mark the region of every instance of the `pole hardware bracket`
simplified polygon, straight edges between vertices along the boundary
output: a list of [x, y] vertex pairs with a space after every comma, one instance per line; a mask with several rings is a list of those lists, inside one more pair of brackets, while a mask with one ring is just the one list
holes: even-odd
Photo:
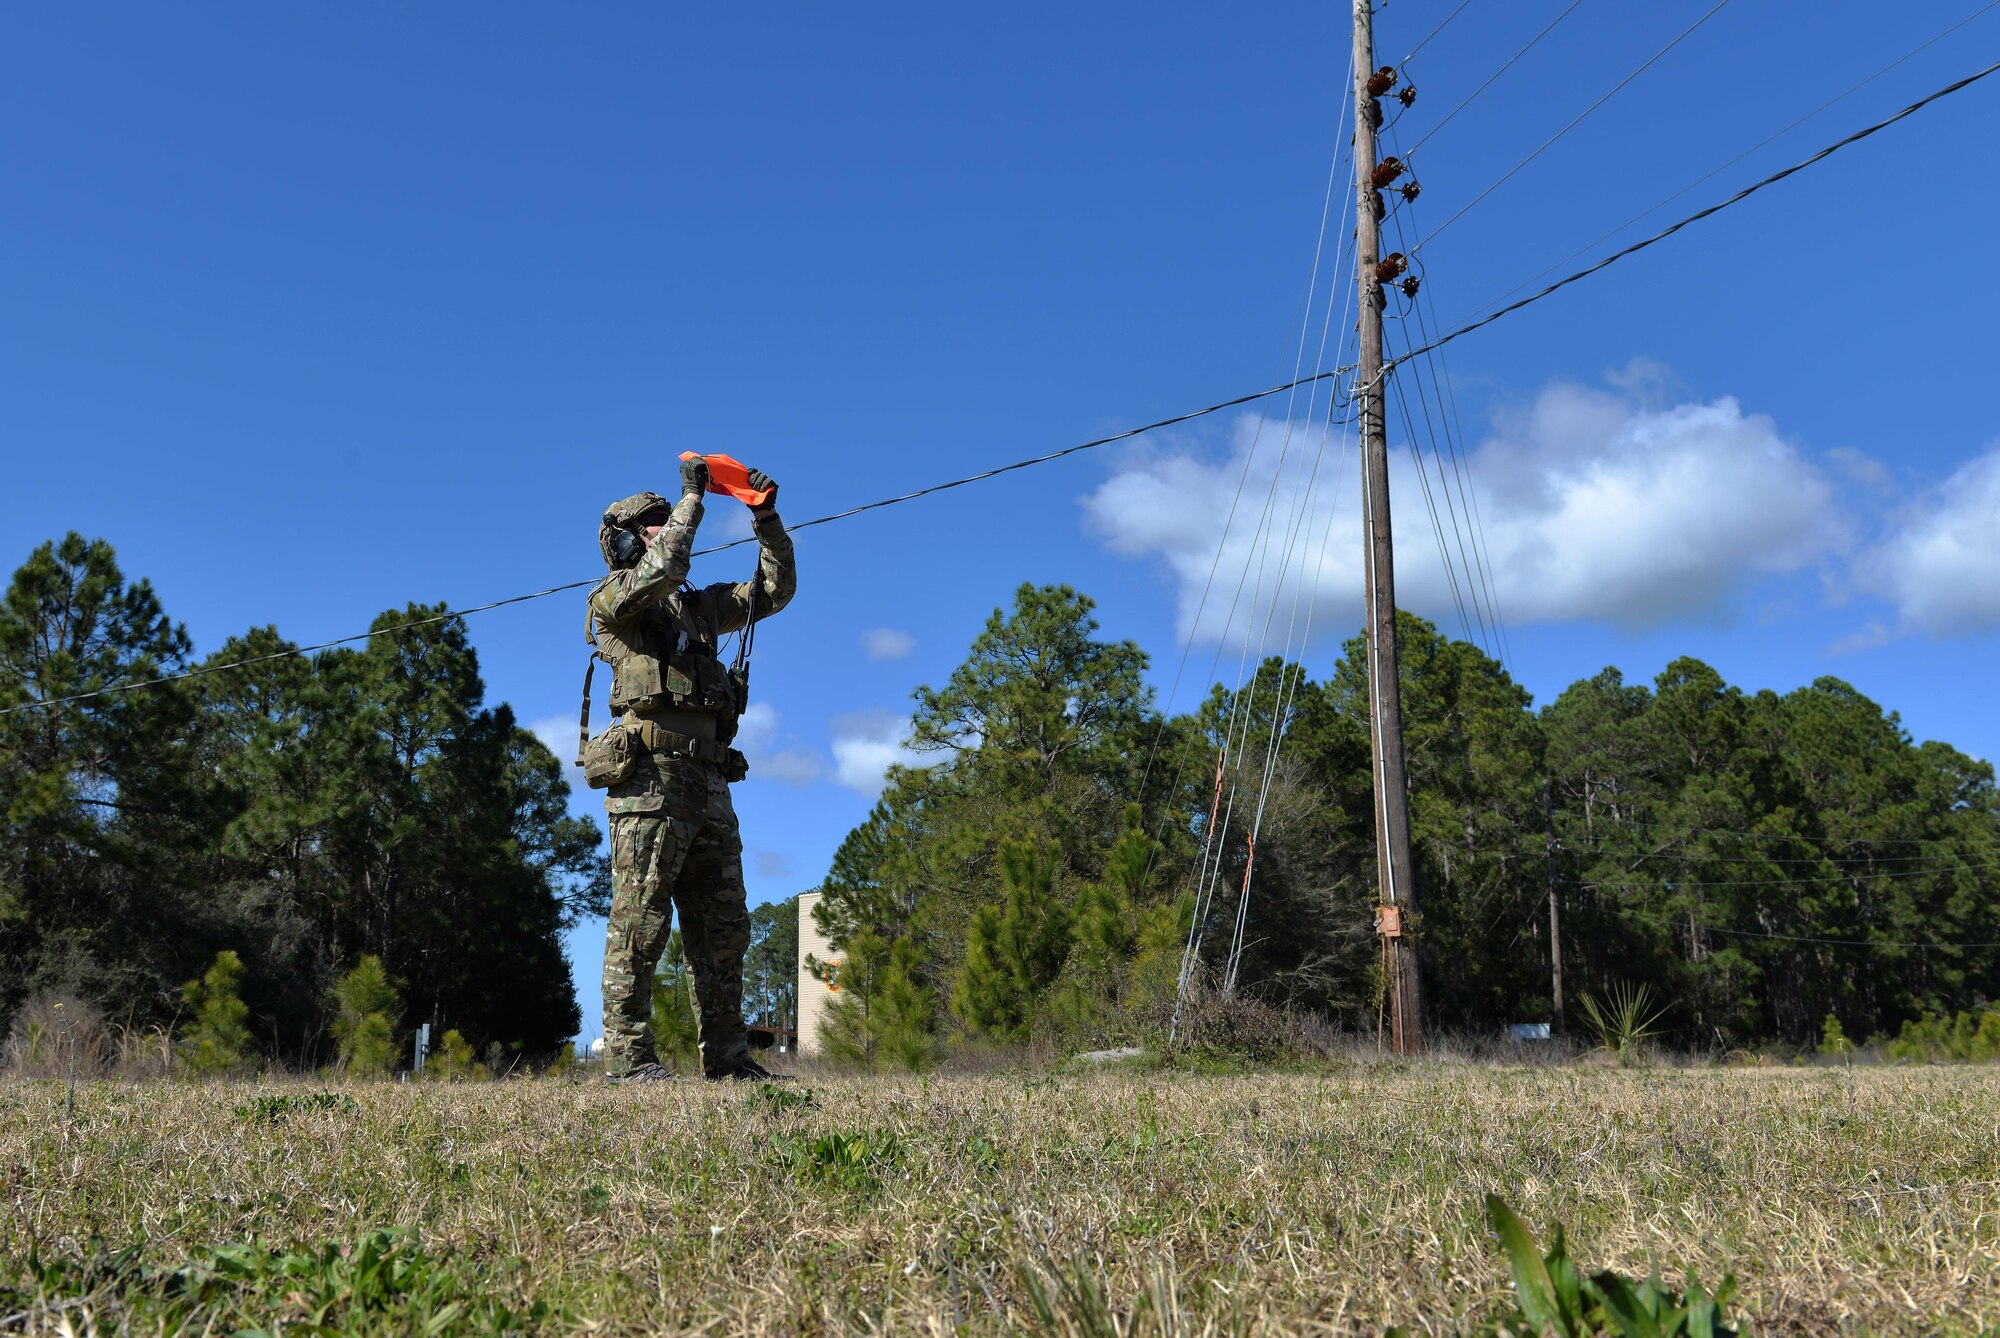
[[1380, 904], [1375, 909], [1375, 928], [1378, 935], [1384, 938], [1397, 938], [1402, 936], [1402, 917], [1401, 908], [1394, 904]]

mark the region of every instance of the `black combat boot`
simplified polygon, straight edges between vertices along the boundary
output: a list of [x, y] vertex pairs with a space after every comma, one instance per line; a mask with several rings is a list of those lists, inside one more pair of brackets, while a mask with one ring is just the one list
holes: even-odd
[[609, 1076], [608, 1080], [614, 1084], [631, 1083], [643, 1083], [671, 1081], [677, 1076], [674, 1072], [657, 1063], [649, 1061], [631, 1066], [627, 1071], [622, 1074]]
[[705, 1075], [711, 1081], [740, 1081], [789, 1082], [793, 1080], [791, 1075], [775, 1074], [767, 1070], [752, 1057], [746, 1056], [730, 1065]]

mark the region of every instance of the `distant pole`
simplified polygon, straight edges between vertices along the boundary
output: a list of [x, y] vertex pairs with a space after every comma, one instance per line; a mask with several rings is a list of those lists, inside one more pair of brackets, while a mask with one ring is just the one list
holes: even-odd
[[1545, 816], [1550, 940], [1552, 975], [1552, 1033], [1562, 1035], [1565, 1026], [1564, 1017], [1563, 972], [1560, 932], [1560, 903], [1557, 856], [1558, 847], [1553, 815], [1551, 782], [1545, 778], [1542, 789], [1542, 797]]
[[1353, 45], [1356, 88], [1354, 156], [1357, 175], [1357, 243], [1359, 307], [1359, 350], [1356, 378], [1366, 519], [1366, 620], [1379, 889], [1382, 900], [1377, 926], [1388, 942], [1392, 1047], [1398, 1055], [1417, 1055], [1422, 1049], [1417, 943], [1418, 897], [1411, 855], [1406, 766], [1401, 720], [1392, 535], [1382, 373], [1382, 276], [1378, 273], [1379, 235], [1376, 131], [1380, 108], [1370, 84], [1374, 69], [1371, 0], [1355, 0]]

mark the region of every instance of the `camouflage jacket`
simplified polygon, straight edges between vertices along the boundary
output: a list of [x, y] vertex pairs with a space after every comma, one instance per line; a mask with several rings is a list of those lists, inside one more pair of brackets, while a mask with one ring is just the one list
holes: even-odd
[[648, 717], [739, 714], [744, 705], [719, 658], [720, 637], [743, 628], [753, 614], [760, 621], [787, 607], [796, 589], [793, 544], [775, 513], [754, 522], [760, 547], [758, 572], [751, 581], [686, 587], [693, 539], [704, 511], [701, 498], [684, 498], [675, 506], [670, 519], [633, 567], [612, 572], [590, 595], [594, 637], [600, 654], [613, 667], [612, 711]]

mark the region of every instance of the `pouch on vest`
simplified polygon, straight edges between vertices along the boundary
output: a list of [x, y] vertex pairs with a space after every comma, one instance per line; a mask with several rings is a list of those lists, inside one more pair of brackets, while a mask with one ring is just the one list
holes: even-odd
[[581, 763], [587, 787], [594, 789], [607, 789], [628, 779], [637, 765], [637, 747], [629, 730], [622, 724], [616, 724], [589, 741], [582, 753]]

